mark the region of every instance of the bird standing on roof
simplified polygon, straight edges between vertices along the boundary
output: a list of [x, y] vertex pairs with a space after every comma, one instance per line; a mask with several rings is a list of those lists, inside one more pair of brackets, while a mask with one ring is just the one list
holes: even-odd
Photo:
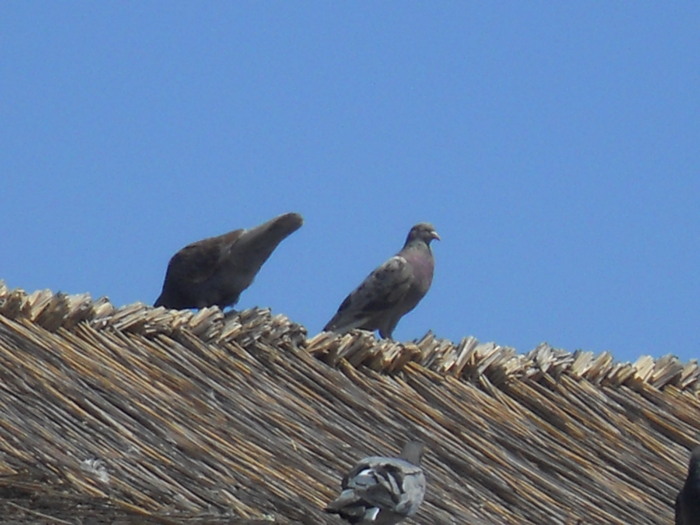
[[343, 477], [341, 494], [325, 508], [326, 512], [338, 514], [351, 524], [370, 525], [393, 525], [416, 513], [424, 498], [426, 485], [425, 477], [420, 465], [424, 444], [418, 441], [409, 441], [405, 445], [399, 458], [374, 456], [364, 458], [347, 474]]
[[325, 325], [324, 330], [344, 333], [352, 329], [378, 330], [382, 338], [390, 338], [400, 318], [413, 309], [426, 294], [431, 285], [434, 271], [434, 260], [430, 245], [431, 241], [441, 238], [430, 223], [419, 223], [412, 227], [402, 248], [399, 252], [376, 269], [352, 292], [347, 296], [332, 319]]
[[171, 259], [168, 265], [162, 291], [154, 305], [173, 309], [202, 308], [216, 305], [222, 308], [236, 304], [242, 291], [249, 287], [261, 267], [282, 240], [301, 227], [303, 219], [298, 213], [286, 213], [251, 229], [239, 229], [222, 235], [201, 240], [188, 245], [177, 252]]
[[700, 445], [692, 451], [689, 462], [688, 471], [685, 483], [677, 496], [675, 504], [675, 525], [700, 525]]

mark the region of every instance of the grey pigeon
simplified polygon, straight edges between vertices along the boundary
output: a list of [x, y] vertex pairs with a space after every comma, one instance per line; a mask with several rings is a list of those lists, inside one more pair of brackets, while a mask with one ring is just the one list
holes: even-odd
[[347, 296], [332, 319], [325, 325], [324, 330], [344, 333], [352, 329], [357, 328], [373, 331], [378, 329], [382, 338], [390, 338], [400, 318], [413, 309], [426, 294], [431, 285], [434, 269], [434, 260], [430, 245], [430, 241], [441, 238], [430, 223], [419, 223], [411, 228], [403, 248], [399, 252], [376, 269], [351, 293]]
[[202, 308], [216, 305], [222, 308], [236, 304], [242, 291], [249, 287], [261, 267], [282, 240], [301, 227], [303, 220], [298, 213], [286, 213], [251, 229], [239, 229], [222, 235], [201, 240], [188, 245], [176, 253], [169, 262], [161, 294], [153, 304], [173, 309]]
[[404, 446], [400, 458], [374, 456], [364, 458], [347, 474], [343, 477], [341, 494], [325, 508], [326, 512], [338, 514], [351, 524], [372, 525], [393, 525], [416, 513], [424, 498], [426, 486], [425, 477], [420, 465], [424, 444], [418, 441], [410, 441]]
[[687, 478], [682, 488], [677, 496], [675, 504], [675, 525], [700, 525], [700, 445], [692, 451], [689, 462]]

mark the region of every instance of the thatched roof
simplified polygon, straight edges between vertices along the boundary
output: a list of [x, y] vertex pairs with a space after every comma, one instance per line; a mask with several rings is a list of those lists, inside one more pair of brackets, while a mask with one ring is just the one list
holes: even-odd
[[178, 312], [136, 304], [116, 309], [108, 301], [43, 292], [9, 291], [0, 281], [0, 510], [18, 522], [45, 523], [104, 523], [279, 523], [332, 524], [340, 521], [321, 509], [336, 494], [341, 474], [363, 455], [396, 453], [408, 435], [428, 443], [424, 463], [429, 495], [412, 524], [655, 524], [672, 522], [672, 502], [685, 474], [688, 449], [694, 445], [700, 428], [700, 372], [697, 363], [682, 364], [672, 355], [656, 360], [645, 357], [632, 364], [615, 363], [610, 354], [570, 353], [542, 345], [528, 354], [466, 338], [457, 344], [428, 335], [414, 343], [379, 342], [367, 333], [307, 335], [305, 328], [267, 310], [255, 309], [224, 316], [218, 308]]

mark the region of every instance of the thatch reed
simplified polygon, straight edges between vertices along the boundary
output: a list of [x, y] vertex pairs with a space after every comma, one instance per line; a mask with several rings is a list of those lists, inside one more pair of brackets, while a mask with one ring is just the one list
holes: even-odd
[[672, 522], [672, 502], [684, 476], [688, 448], [695, 444], [699, 428], [699, 365], [681, 363], [671, 355], [657, 360], [645, 356], [634, 363], [616, 363], [610, 354], [568, 353], [543, 344], [525, 356], [507, 348], [466, 338], [456, 345], [429, 334], [413, 344], [378, 341], [368, 333], [356, 332], [341, 336], [323, 333], [307, 340], [305, 328], [263, 308], [225, 315], [217, 308], [178, 312], [136, 304], [117, 309], [104, 299], [8, 289], [0, 281], [0, 490], [2, 513], [18, 522], [45, 523], [112, 523], [338, 523], [337, 517], [325, 515], [321, 510], [336, 492], [341, 474], [361, 455], [397, 452], [407, 435], [422, 438], [429, 447], [424, 461], [429, 487], [427, 501], [411, 523], [438, 524], [651, 524]]

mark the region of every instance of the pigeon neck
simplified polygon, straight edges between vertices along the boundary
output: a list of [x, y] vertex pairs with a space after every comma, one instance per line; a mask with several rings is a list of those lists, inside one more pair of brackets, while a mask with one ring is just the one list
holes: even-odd
[[404, 244], [404, 249], [424, 249], [430, 251], [430, 247], [428, 243], [421, 239], [410, 239]]
[[415, 465], [420, 465], [424, 445], [420, 442], [416, 441], [411, 441], [406, 444], [403, 449], [401, 454], [401, 458]]

